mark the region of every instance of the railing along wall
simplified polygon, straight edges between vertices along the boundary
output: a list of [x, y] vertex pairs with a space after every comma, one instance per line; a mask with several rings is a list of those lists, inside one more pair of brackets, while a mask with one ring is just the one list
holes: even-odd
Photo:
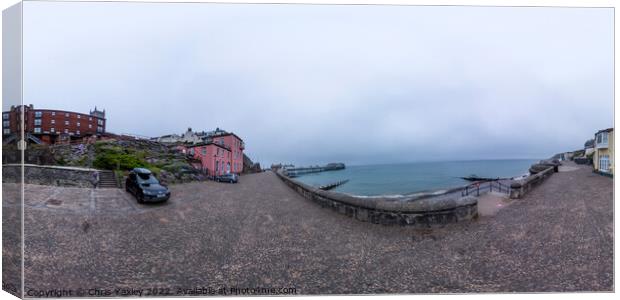
[[479, 196], [482, 194], [489, 192], [493, 192], [493, 191], [506, 194], [510, 194], [510, 186], [499, 181], [494, 180], [492, 181], [487, 181], [474, 183], [464, 187], [460, 194], [463, 196], [469, 196], [467, 195]]

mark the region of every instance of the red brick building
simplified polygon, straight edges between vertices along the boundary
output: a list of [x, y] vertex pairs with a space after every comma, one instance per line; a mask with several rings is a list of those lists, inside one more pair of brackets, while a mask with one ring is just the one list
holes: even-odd
[[100, 111], [96, 108], [87, 114], [61, 110], [43, 109], [35, 109], [32, 104], [22, 106], [12, 106], [10, 110], [3, 112], [3, 136], [7, 136], [19, 134], [21, 130], [21, 112], [23, 109], [24, 117], [24, 132], [36, 137], [45, 143], [50, 144], [63, 141], [69, 141], [89, 136], [105, 134], [106, 128], [105, 110]]

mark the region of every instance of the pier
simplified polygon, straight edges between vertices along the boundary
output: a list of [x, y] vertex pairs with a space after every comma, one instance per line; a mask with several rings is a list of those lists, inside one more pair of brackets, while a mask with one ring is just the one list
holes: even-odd
[[328, 165], [322, 166], [299, 167], [298, 168], [294, 167], [286, 168], [285, 170], [287, 177], [297, 177], [303, 175], [312, 173], [316, 173], [328, 171], [339, 170], [345, 169], [345, 163], [329, 163]]

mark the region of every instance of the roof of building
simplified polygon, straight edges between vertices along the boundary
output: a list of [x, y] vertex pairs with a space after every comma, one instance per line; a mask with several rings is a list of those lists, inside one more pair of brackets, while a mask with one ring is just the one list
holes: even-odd
[[180, 137], [179, 135], [175, 134], [168, 134], [170, 135], [165, 135], [158, 137], [161, 138], [176, 137], [178, 137], [176, 138]]
[[[79, 112], [56, 109], [52, 109], [40, 108], [29, 107], [30, 110], [35, 111], [45, 111], [52, 112], [71, 113], [76, 114], [103, 119], [105, 120], [106, 118], [102, 116], [92, 115], [93, 114]], [[11, 111], [3, 111], [3, 113], [6, 113]], [[20, 106], [12, 108], [12, 109], [16, 109]]]
[[232, 135], [239, 139], [239, 140], [243, 141], [244, 140], [232, 132], [224, 132], [226, 133], [222, 133], [209, 136], [210, 137], [222, 137], [230, 135]]
[[224, 149], [228, 151], [230, 151], [230, 149], [224, 145], [218, 144], [219, 143], [209, 142], [202, 142], [204, 143], [199, 143], [191, 145], [188, 145], [187, 148], [201, 147], [202, 146], [214, 145]]
[[609, 132], [613, 131], [613, 128], [606, 128], [608, 129], [603, 129], [596, 132], [596, 134], [603, 132]]

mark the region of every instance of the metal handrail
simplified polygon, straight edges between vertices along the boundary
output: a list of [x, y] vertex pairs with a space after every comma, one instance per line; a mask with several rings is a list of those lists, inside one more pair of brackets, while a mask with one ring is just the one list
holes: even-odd
[[462, 196], [466, 196], [473, 195], [480, 196], [481, 192], [484, 193], [486, 189], [491, 193], [494, 189], [499, 192], [502, 193], [510, 194], [511, 187], [498, 181], [486, 181], [484, 182], [477, 182], [469, 185], [465, 187], [462, 191]]

